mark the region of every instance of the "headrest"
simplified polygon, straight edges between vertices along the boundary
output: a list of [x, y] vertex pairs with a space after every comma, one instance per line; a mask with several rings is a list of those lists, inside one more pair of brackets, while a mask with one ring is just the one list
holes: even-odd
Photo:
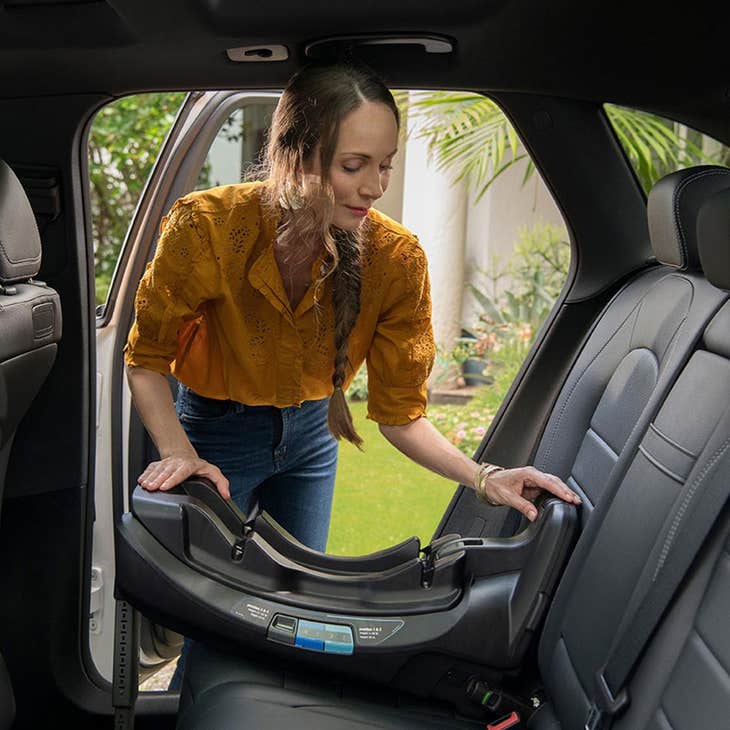
[[669, 174], [657, 181], [650, 192], [648, 202], [648, 218], [651, 241], [655, 256], [663, 263], [689, 270], [701, 268], [697, 244], [697, 219], [701, 207], [713, 194], [730, 186], [730, 169], [717, 166], [697, 166]]
[[35, 218], [31, 206], [23, 188], [15, 174], [5, 162], [0, 159], [0, 284], [8, 284], [33, 277], [38, 273], [41, 260], [41, 242]]
[[699, 254], [703, 270], [708, 281], [717, 287], [726, 290], [730, 290], [730, 186], [710, 197], [701, 208], [698, 219]]

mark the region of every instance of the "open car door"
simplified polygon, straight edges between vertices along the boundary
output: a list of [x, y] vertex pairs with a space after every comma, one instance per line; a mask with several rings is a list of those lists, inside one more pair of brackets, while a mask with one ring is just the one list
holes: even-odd
[[[238, 182], [246, 168], [256, 163], [278, 97], [276, 93], [230, 92], [195, 92], [188, 94], [164, 144], [131, 223], [106, 304], [97, 310], [97, 444], [96, 483], [107, 488], [97, 488], [91, 584], [90, 646], [93, 659], [102, 674], [110, 680], [115, 651], [114, 630], [115, 603], [113, 590], [116, 568], [114, 558], [114, 522], [130, 509], [129, 497], [136, 484], [137, 477], [148, 463], [157, 457], [155, 447], [147, 435], [132, 406], [120, 354], [133, 318], [133, 301], [137, 286], [146, 264], [153, 256], [161, 220], [178, 197], [197, 189]], [[142, 678], [153, 673], [163, 664], [177, 657], [182, 641], [178, 634], [143, 617], [140, 626], [140, 668]], [[171, 376], [170, 385], [174, 392], [175, 383]]]

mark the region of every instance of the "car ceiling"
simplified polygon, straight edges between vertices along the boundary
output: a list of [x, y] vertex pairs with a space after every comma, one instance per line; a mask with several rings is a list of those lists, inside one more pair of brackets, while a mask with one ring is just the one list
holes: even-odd
[[[0, 0], [0, 95], [6, 98], [81, 93], [118, 95], [142, 90], [209, 88], [278, 88], [306, 59], [303, 49], [308, 42], [336, 35], [416, 32], [446, 36], [455, 42], [452, 54], [427, 54], [414, 47], [370, 47], [359, 52], [393, 86], [515, 91], [630, 104], [686, 119], [694, 119], [700, 128], [709, 126], [726, 142], [730, 136], [730, 81], [728, 74], [726, 4], [705, 0], [694, 1], [688, 18], [664, 2], [625, 3], [602, 0], [403, 0], [366, 0], [338, 3], [327, 0], [248, 2], [235, 0]], [[256, 44], [284, 44], [290, 51], [289, 61], [238, 63], [228, 60], [225, 49]]]

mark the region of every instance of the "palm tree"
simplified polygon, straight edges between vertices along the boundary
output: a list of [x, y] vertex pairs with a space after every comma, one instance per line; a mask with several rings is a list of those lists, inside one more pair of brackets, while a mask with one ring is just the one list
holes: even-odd
[[[524, 164], [523, 184], [533, 174], [534, 166], [509, 121], [495, 102], [481, 95], [467, 92], [426, 92], [410, 99], [410, 109], [417, 119], [417, 136], [425, 138], [438, 168], [454, 173], [456, 181], [463, 181], [475, 192], [478, 201], [492, 183], [509, 167]], [[730, 150], [719, 144], [711, 155], [707, 151], [706, 137], [683, 126], [649, 113], [608, 104], [605, 111], [644, 189], [648, 191], [656, 180], [671, 171], [697, 164], [727, 163], [730, 159]]]

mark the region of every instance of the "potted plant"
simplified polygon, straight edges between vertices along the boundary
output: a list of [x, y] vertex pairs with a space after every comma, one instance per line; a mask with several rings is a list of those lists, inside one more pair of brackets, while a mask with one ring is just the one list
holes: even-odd
[[452, 356], [459, 366], [466, 386], [474, 386], [487, 384], [491, 382], [491, 377], [485, 373], [489, 363], [486, 354], [491, 344], [491, 336], [487, 333], [462, 330], [462, 336], [457, 339], [457, 344], [452, 352]]

